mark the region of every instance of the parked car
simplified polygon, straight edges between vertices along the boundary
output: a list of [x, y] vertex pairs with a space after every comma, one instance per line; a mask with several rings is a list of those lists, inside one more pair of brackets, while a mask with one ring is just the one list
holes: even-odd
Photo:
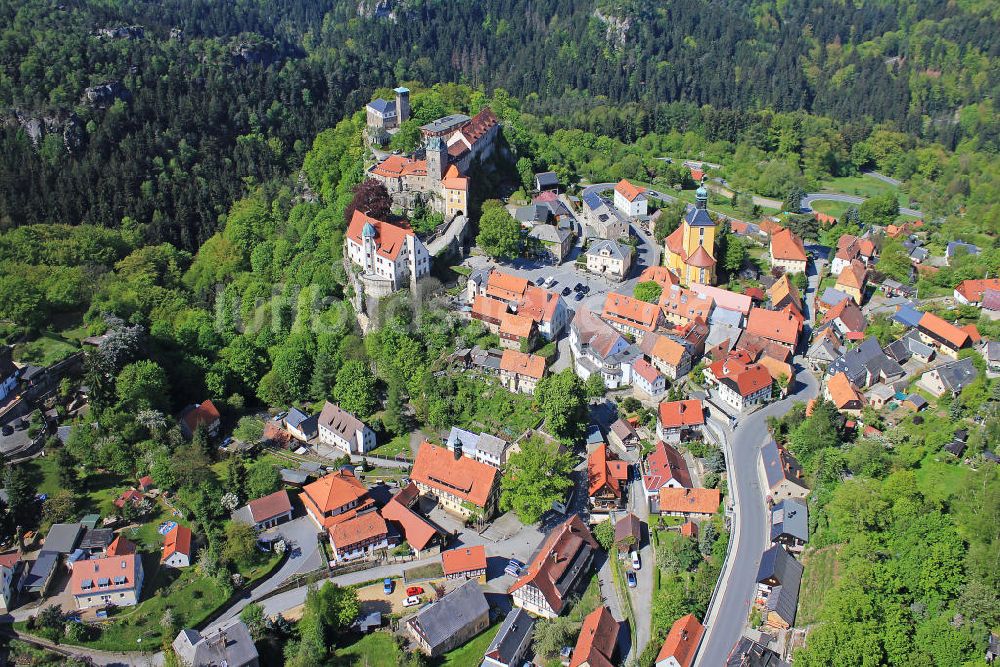
[[545, 285], [550, 288], [554, 286], [558, 281], [553, 277], [555, 276], [548, 276], [545, 280]]
[[385, 595], [390, 595], [393, 591], [393, 580], [390, 578], [385, 578], [383, 582], [383, 590]]
[[640, 558], [638, 552], [633, 550], [630, 553], [632, 567], [636, 570], [641, 570], [641, 563]]
[[574, 298], [576, 302], [577, 301], [582, 301], [584, 297], [584, 293], [580, 292], [577, 292]]
[[515, 577], [519, 576], [522, 569], [524, 568], [525, 564], [520, 561], [516, 559], [511, 559], [508, 563], [505, 569], [505, 573]]
[[627, 580], [628, 587], [633, 588], [637, 587], [637, 579], [636, 575], [634, 571], [628, 571], [626, 576]]
[[418, 596], [424, 593], [424, 589], [419, 586], [411, 586], [406, 589], [407, 596]]
[[536, 279], [535, 284], [539, 286], [543, 285], [546, 281], [545, 275], [541, 275]]
[[410, 607], [418, 605], [421, 603], [421, 598], [417, 596], [409, 596], [402, 603], [403, 607]]
[[569, 296], [572, 292], [571, 288], [567, 286], [562, 291], [562, 296]]
[[580, 292], [582, 291], [584, 286], [582, 283], [578, 282], [572, 289], [576, 292]]

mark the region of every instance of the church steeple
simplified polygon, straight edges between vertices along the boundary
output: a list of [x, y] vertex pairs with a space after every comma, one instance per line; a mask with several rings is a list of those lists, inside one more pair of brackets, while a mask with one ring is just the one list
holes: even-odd
[[703, 179], [695, 194], [695, 207], [698, 209], [707, 210], [708, 196], [708, 192]]

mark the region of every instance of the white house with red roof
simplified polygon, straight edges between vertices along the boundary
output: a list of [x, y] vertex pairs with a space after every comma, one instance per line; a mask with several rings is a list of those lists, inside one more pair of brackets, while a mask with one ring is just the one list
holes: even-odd
[[210, 436], [214, 437], [218, 435], [221, 418], [219, 411], [211, 400], [205, 400], [204, 402], [187, 406], [179, 415], [180, 427], [183, 435], [187, 438], [192, 438], [195, 432], [200, 426], [204, 426]]
[[165, 535], [161, 561], [163, 565], [176, 568], [190, 567], [193, 557], [193, 535], [191, 529], [178, 524]]
[[6, 612], [10, 607], [14, 592], [13, 581], [18, 572], [21, 562], [21, 557], [19, 551], [10, 551], [0, 555], [0, 612]]
[[362, 269], [361, 279], [367, 293], [373, 296], [384, 296], [394, 291], [408, 287], [430, 273], [430, 256], [428, 250], [407, 224], [377, 220], [360, 211], [354, 211], [345, 239], [345, 254], [352, 263]]
[[772, 398], [773, 377], [767, 367], [759, 363], [755, 363], [745, 350], [734, 350], [726, 358], [715, 362], [704, 370], [704, 375], [707, 381], [716, 387], [722, 400], [739, 412], [767, 402]]
[[647, 189], [635, 185], [626, 179], [622, 179], [616, 185], [614, 189], [614, 203], [616, 208], [626, 215], [633, 217], [643, 216], [647, 215], [648, 205], [648, 201], [645, 193]]
[[243, 507], [235, 511], [232, 516], [233, 520], [242, 522], [252, 526], [258, 531], [271, 528], [291, 519], [293, 511], [288, 492], [283, 489], [273, 493], [251, 501]]
[[81, 561], [72, 569], [69, 590], [75, 601], [78, 609], [112, 606], [135, 606], [139, 601], [144, 576], [141, 557], [133, 552], [132, 554]]
[[643, 489], [648, 501], [653, 502], [658, 502], [660, 488], [692, 488], [692, 483], [690, 473], [683, 457], [677, 449], [660, 440], [656, 445], [653, 451], [646, 457], [642, 479]]
[[658, 408], [657, 435], [660, 440], [670, 443], [678, 443], [696, 436], [701, 433], [705, 423], [704, 408], [700, 399], [689, 399], [677, 401], [661, 402]]

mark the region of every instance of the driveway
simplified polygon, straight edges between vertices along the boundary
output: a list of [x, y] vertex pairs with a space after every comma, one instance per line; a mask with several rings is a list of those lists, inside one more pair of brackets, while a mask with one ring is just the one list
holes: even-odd
[[801, 369], [796, 377], [796, 391], [785, 400], [779, 401], [740, 419], [734, 432], [725, 424], [713, 423], [713, 429], [722, 435], [727, 464], [728, 482], [733, 504], [733, 524], [730, 552], [723, 570], [718, 590], [713, 598], [705, 620], [706, 632], [695, 663], [698, 667], [714, 667], [725, 664], [728, 655], [742, 634], [749, 616], [757, 571], [762, 554], [768, 545], [767, 525], [768, 521], [765, 502], [766, 489], [763, 488], [757, 471], [760, 447], [768, 436], [766, 419], [771, 416], [782, 416], [797, 402], [807, 401], [818, 395], [818, 382], [810, 372]]
[[645, 527], [639, 551], [641, 567], [637, 572], [637, 587], [629, 590], [633, 610], [635, 614], [636, 644], [633, 650], [633, 656], [640, 656], [651, 639], [651, 613], [654, 573], [656, 567], [655, 556], [648, 524], [649, 514], [649, 506], [646, 502], [641, 480], [637, 478], [630, 483], [629, 496], [629, 509], [641, 520]]

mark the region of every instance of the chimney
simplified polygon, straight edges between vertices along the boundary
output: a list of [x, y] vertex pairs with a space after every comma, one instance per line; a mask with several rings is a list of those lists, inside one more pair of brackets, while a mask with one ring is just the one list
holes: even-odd
[[681, 640], [685, 642], [688, 638], [688, 630], [686, 629], [682, 629], [681, 636]]

